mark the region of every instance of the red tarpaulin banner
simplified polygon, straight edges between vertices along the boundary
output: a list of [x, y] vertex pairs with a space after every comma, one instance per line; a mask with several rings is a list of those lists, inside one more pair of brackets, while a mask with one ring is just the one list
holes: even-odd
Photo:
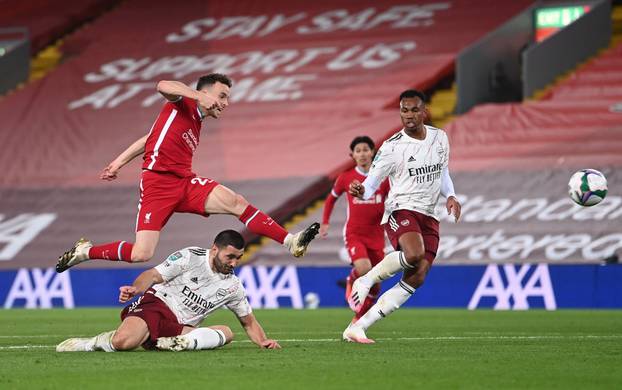
[[[483, 0], [405, 2], [401, 1], [330, 1], [298, 2], [268, 1], [205, 2], [200, 0], [171, 3], [139, 0], [124, 3], [69, 38], [63, 46], [66, 61], [44, 79], [17, 92], [0, 102], [0, 141], [3, 146], [0, 162], [4, 172], [0, 186], [79, 186], [97, 183], [97, 172], [128, 145], [148, 131], [164, 100], [154, 91], [157, 80], [174, 79], [193, 84], [200, 75], [211, 72], [224, 72], [235, 79], [231, 105], [221, 120], [205, 122], [194, 171], [223, 181], [322, 175], [335, 169], [347, 158], [347, 145], [354, 136], [367, 133], [377, 139], [400, 125], [396, 109], [384, 109], [407, 87], [427, 87], [451, 72], [457, 52], [529, 5], [531, 1], [502, 2]], [[138, 163], [121, 174], [120, 181], [128, 184], [137, 182]]]

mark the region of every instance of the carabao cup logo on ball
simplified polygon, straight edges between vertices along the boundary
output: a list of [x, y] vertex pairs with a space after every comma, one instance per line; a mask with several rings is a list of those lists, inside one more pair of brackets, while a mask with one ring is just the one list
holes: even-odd
[[583, 169], [574, 173], [569, 180], [569, 196], [574, 202], [582, 206], [592, 206], [601, 202], [605, 197], [607, 193], [607, 181], [604, 175], [599, 171], [592, 169]]

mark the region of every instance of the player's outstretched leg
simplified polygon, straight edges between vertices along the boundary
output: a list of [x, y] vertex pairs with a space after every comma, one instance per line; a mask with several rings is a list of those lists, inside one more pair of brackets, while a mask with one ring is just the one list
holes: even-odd
[[76, 242], [72, 248], [59, 257], [58, 261], [56, 265], [56, 272], [60, 273], [63, 272], [69, 268], [74, 266], [89, 259], [89, 250], [93, 246], [92, 242], [84, 238], [81, 238]]
[[306, 252], [308, 246], [311, 242], [317, 235], [319, 233], [320, 223], [315, 222], [305, 229], [295, 234], [290, 234], [285, 238], [284, 244], [290, 252], [294, 257], [302, 257]]
[[219, 184], [210, 191], [205, 201], [204, 208], [205, 213], [210, 214], [231, 214], [237, 216], [240, 221], [253, 233], [270, 238], [277, 242], [286, 246], [292, 255], [296, 257], [300, 257], [304, 255], [309, 244], [319, 232], [320, 223], [315, 223], [306, 229], [296, 234], [291, 234], [269, 216], [249, 203], [245, 198], [225, 186]]
[[107, 331], [91, 338], [71, 338], [64, 341], [57, 345], [56, 350], [58, 352], [86, 352], [97, 351], [114, 352], [115, 350], [112, 345], [111, 340], [115, 332], [116, 331]]
[[372, 286], [377, 283], [387, 279], [395, 275], [398, 271], [405, 270], [411, 270], [415, 268], [406, 261], [403, 252], [399, 251], [389, 253], [380, 263], [375, 266], [366, 274], [360, 277], [353, 283], [352, 292], [348, 300], [348, 304], [353, 311], [358, 312], [362, 306]]

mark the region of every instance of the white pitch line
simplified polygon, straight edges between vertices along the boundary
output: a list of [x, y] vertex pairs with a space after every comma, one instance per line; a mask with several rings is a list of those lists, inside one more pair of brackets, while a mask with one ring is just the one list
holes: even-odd
[[0, 346], [0, 350], [25, 349], [54, 348], [57, 346], [55, 345], [16, 345], [14, 346]]
[[[378, 341], [449, 341], [472, 340], [548, 340], [566, 339], [570, 340], [605, 339], [617, 339], [622, 338], [622, 334], [615, 334], [613, 335], [542, 335], [520, 336], [442, 336], [420, 337], [413, 337], [375, 338]], [[341, 338], [320, 338], [316, 339], [281, 339], [276, 341], [283, 342], [317, 343], [330, 342], [341, 342]], [[55, 348], [57, 345], [11, 345], [9, 346], [0, 346], [0, 350], [25, 349], [36, 349]], [[233, 343], [251, 343], [251, 340], [241, 340], [239, 341], [233, 341]]]
[[[464, 340], [482, 340], [486, 339], [497, 340], [509, 339], [520, 340], [529, 340], [533, 339], [537, 340], [556, 339], [612, 339], [622, 338], [622, 334], [620, 335], [544, 335], [522, 336], [441, 336], [419, 337], [400, 337], [388, 338], [384, 337], [374, 338], [374, 340], [383, 341], [441, 341]], [[339, 338], [325, 338], [321, 339], [279, 339], [278, 342], [332, 342], [343, 341]], [[232, 341], [239, 343], [250, 343], [250, 340], [241, 340], [239, 341]]]

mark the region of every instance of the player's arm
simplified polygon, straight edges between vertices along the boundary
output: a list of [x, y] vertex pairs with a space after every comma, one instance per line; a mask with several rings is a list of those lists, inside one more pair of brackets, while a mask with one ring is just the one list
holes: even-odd
[[144, 153], [146, 142], [149, 134], [147, 134], [136, 141], [132, 144], [116, 158], [106, 167], [103, 170], [100, 175], [100, 179], [110, 181], [117, 178], [118, 171], [124, 166], [136, 157]]
[[456, 222], [459, 220], [461, 213], [461, 206], [457, 199], [452, 179], [450, 178], [448, 167], [446, 167], [442, 170], [441, 177], [441, 186], [440, 191], [442, 196], [443, 196], [447, 199], [446, 206], [448, 214], [449, 215], [453, 214]]
[[326, 196], [323, 212], [322, 222], [319, 233], [321, 237], [326, 237], [328, 233], [330, 226], [329, 221], [335, 204], [337, 200], [343, 192], [343, 180], [341, 174], [337, 179], [330, 193]]
[[251, 341], [257, 345], [262, 348], [271, 349], [280, 349], [281, 347], [276, 340], [268, 339], [263, 329], [253, 314], [252, 312], [247, 315], [239, 318], [241, 324]]
[[366, 178], [362, 183], [356, 180], [349, 184], [349, 193], [357, 198], [366, 200], [370, 199], [380, 186], [385, 178], [393, 171], [394, 166], [392, 148], [386, 144], [383, 144], [374, 158], [372, 165]]
[[151, 287], [155, 284], [163, 283], [164, 280], [161, 274], [154, 268], [142, 272], [137, 278], [136, 278], [131, 286], [122, 286], [119, 288], [120, 292], [119, 297], [119, 303], [125, 303], [133, 298], [134, 296], [141, 295]]
[[169, 101], [173, 102], [177, 101], [182, 97], [186, 97], [191, 99], [198, 100], [200, 93], [199, 91], [195, 90], [183, 83], [178, 81], [160, 80], [157, 85], [157, 91], [164, 97]]
[[362, 183], [356, 180], [351, 183], [349, 190], [350, 194], [360, 199], [369, 200], [382, 184], [382, 179], [368, 174], [366, 178]]
[[218, 105], [218, 99], [207, 92], [196, 90], [179, 81], [162, 80], [158, 82], [157, 87], [158, 92], [170, 102], [177, 102], [183, 97], [189, 98], [197, 101], [198, 105], [202, 107], [205, 112]]
[[188, 267], [191, 260], [187, 247], [168, 256], [165, 261], [153, 268], [143, 272], [137, 277], [131, 286], [121, 286], [120, 291], [119, 302], [124, 303], [133, 297], [142, 294], [155, 284], [158, 284], [171, 281], [184, 272]]

